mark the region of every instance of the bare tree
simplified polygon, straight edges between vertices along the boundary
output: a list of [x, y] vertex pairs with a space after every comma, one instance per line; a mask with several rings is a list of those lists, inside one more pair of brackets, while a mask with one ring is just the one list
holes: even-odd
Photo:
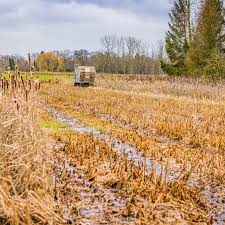
[[97, 71], [101, 72], [131, 74], [131, 73], [140, 74], [155, 74], [155, 73], [159, 74], [161, 71], [160, 65], [160, 61], [164, 55], [163, 50], [164, 52], [164, 47], [162, 42], [159, 42], [155, 51], [155, 49], [151, 52], [154, 53], [150, 58], [149, 53], [149, 47], [141, 40], [137, 39], [133, 37], [119, 37], [115, 35], [107, 35], [100, 39], [103, 48], [102, 52], [98, 52], [93, 58], [97, 69]]

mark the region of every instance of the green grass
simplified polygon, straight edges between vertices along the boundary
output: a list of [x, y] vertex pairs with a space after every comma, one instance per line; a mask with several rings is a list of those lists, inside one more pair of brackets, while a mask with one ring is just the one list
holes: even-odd
[[[73, 73], [67, 73], [61, 72], [63, 73], [33, 73], [33, 78], [36, 79], [38, 78], [39, 79], [43, 81], [51, 80], [57, 78], [61, 78], [69, 80], [72, 80], [73, 78]], [[9, 74], [7, 73], [2, 73], [2, 77], [5, 78], [9, 78]], [[24, 77], [25, 77], [25, 73], [23, 72], [20, 74]], [[26, 74], [29, 75], [29, 73]]]
[[33, 78], [35, 79], [39, 78], [38, 79], [45, 81], [46, 80], [51, 80], [55, 78], [56, 76], [55, 75], [43, 74], [33, 74]]
[[73, 79], [73, 75], [71, 74], [68, 75], [66, 74], [61, 73], [63, 74], [47, 74], [45, 73], [41, 74], [43, 73], [39, 74], [41, 73], [35, 74], [34, 72], [33, 77], [33, 78], [37, 78], [44, 81], [47, 80], [51, 80], [55, 78], [61, 78], [71, 80]]
[[41, 128], [50, 129], [55, 129], [53, 130], [58, 129], [62, 129], [68, 127], [66, 126], [61, 124], [55, 121], [44, 121], [46, 122], [42, 122], [40, 125]]

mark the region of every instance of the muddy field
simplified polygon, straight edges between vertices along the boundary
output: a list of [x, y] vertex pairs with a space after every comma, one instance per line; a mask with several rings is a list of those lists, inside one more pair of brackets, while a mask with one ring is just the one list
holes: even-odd
[[49, 82], [41, 82], [41, 89], [37, 90], [35, 82], [21, 79], [10, 81], [2, 80], [1, 99], [0, 106], [2, 113], [0, 121], [1, 143], [2, 148], [0, 166], [0, 224], [191, 224], [225, 224], [225, 120], [225, 81], [213, 82], [198, 80], [174, 79], [162, 76], [133, 76], [97, 75], [96, 86], [87, 88], [73, 87], [72, 80], [61, 78], [53, 79]]
[[[68, 219], [71, 223], [106, 224], [225, 224], [225, 183], [224, 179], [225, 171], [224, 157], [225, 141], [225, 103], [224, 82], [212, 83], [204, 81], [190, 81], [182, 79], [173, 80], [163, 77], [138, 77], [133, 76], [123, 77], [98, 75], [96, 86], [91, 88], [85, 88], [73, 87], [70, 81], [63, 81], [57, 84], [45, 84], [42, 88], [41, 97], [45, 110], [43, 118], [43, 126], [49, 135], [53, 137], [57, 145], [61, 146], [56, 154], [58, 167], [62, 169], [57, 174], [67, 174], [65, 181], [63, 177], [56, 178], [55, 185], [59, 196], [58, 201], [65, 206], [64, 220]], [[61, 193], [61, 187], [66, 184], [71, 188], [69, 192]], [[66, 168], [67, 162], [70, 162], [70, 167]], [[70, 192], [76, 192], [72, 198]]]

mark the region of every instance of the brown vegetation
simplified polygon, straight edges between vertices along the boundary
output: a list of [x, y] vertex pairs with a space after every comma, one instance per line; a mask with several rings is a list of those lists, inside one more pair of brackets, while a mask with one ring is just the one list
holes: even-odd
[[62, 224], [62, 219], [56, 214], [56, 204], [53, 197], [53, 188], [51, 174], [51, 157], [50, 152], [47, 148], [47, 143], [39, 128], [38, 117], [38, 109], [40, 105], [37, 98], [37, 93], [35, 89], [35, 84], [30, 80], [24, 80], [12, 78], [10, 79], [1, 79], [0, 96], [0, 109], [1, 113], [0, 120], [0, 135], [1, 139], [0, 143], [1, 147], [0, 156], [0, 224], [58, 224]]
[[0, 224], [103, 224], [221, 224], [225, 221], [224, 208], [225, 184], [223, 179], [225, 174], [224, 157], [225, 139], [224, 130], [224, 82], [211, 83], [204, 81], [194, 81], [182, 79], [171, 79], [167, 77], [98, 75], [96, 87], [88, 88], [75, 87], [66, 79], [48, 83], [42, 83], [40, 93], [32, 78], [16, 75], [1, 79], [0, 128], [1, 138], [0, 169]]
[[[144, 207], [142, 216], [134, 217], [145, 223], [156, 220], [163, 222], [162, 218], [145, 216], [150, 213], [148, 207], [154, 203], [153, 196], [157, 198], [157, 193], [168, 197], [159, 199], [157, 203], [164, 206], [174, 204], [178, 206], [175, 217], [169, 213], [165, 215], [166, 220], [174, 217], [176, 222], [185, 222], [210, 223], [210, 217], [215, 222], [224, 220], [224, 205], [222, 200], [224, 196], [224, 176], [225, 172], [223, 151], [225, 146], [224, 133], [224, 82], [213, 83], [180, 79], [173, 79], [149, 77], [144, 78], [131, 76], [125, 77], [114, 76], [110, 77], [98, 76], [96, 88], [75, 88], [66, 81], [55, 86], [47, 85], [43, 88], [43, 97], [48, 104], [78, 120], [86, 126], [94, 127], [116, 139], [135, 147], [139, 151], [152, 161], [161, 164], [170, 178], [170, 183], [160, 182], [145, 184], [141, 197], [148, 202]], [[88, 173], [101, 165], [94, 151], [90, 156], [78, 152], [82, 165], [92, 165], [85, 169]], [[133, 184], [129, 184], [132, 174], [129, 179], [122, 181], [125, 193], [139, 199], [139, 193], [129, 191]], [[59, 139], [69, 147], [75, 138], [69, 138], [69, 142], [64, 140], [64, 135]], [[134, 167], [138, 172], [138, 180], [143, 176], [143, 168]], [[188, 203], [195, 206], [197, 211], [189, 213]], [[145, 179], [161, 180], [160, 175], [156, 174]], [[124, 174], [123, 164], [132, 166], [132, 160], [127, 163], [120, 164]], [[151, 196], [149, 190], [161, 190]], [[68, 150], [71, 156], [78, 154], [73, 150]], [[135, 181], [138, 187], [142, 186], [141, 180]], [[116, 173], [113, 178], [121, 178]], [[92, 156], [94, 162], [87, 159]], [[112, 166], [110, 173], [115, 173]], [[96, 140], [92, 143], [95, 147]], [[182, 220], [178, 219], [180, 214]], [[78, 143], [82, 145], [83, 141]], [[101, 156], [97, 155], [103, 161]], [[85, 151], [86, 147], [81, 150]]]

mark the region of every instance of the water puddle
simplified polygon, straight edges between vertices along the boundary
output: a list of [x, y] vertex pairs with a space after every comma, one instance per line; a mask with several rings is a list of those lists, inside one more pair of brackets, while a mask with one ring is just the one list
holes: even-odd
[[209, 201], [212, 208], [212, 210], [211, 214], [214, 219], [214, 225], [224, 225], [225, 223], [225, 188], [223, 187], [218, 187], [214, 189], [213, 189], [209, 186], [207, 186], [203, 192], [205, 198]]
[[115, 151], [120, 154], [123, 153], [127, 155], [128, 159], [128, 160], [133, 161], [134, 165], [143, 167], [145, 164], [146, 170], [146, 174], [148, 175], [153, 170], [158, 175], [163, 175], [162, 177], [166, 177], [166, 181], [175, 180], [178, 175], [174, 176], [175, 175], [170, 174], [165, 170], [164, 166], [157, 162], [153, 162], [151, 159], [147, 158], [137, 149], [129, 144], [124, 143], [120, 140], [116, 139], [112, 137], [106, 133], [101, 133], [98, 129], [94, 128], [90, 128], [83, 125], [78, 121], [53, 108], [48, 107], [48, 111], [57, 121], [66, 126], [67, 126], [66, 130], [70, 130], [80, 132], [80, 133], [92, 135], [98, 138], [99, 140], [106, 141], [111, 148]]

